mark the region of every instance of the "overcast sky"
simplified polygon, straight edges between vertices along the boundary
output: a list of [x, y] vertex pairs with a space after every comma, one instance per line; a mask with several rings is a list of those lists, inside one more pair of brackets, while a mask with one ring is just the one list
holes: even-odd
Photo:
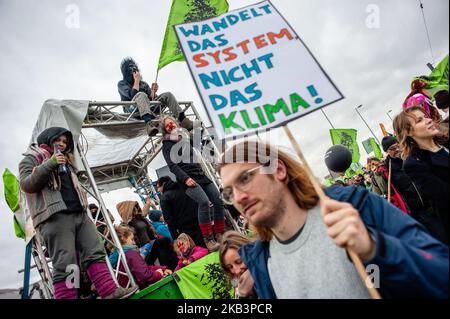
[[[151, 82], [155, 75], [171, 1], [167, 0], [92, 0], [88, 1], [22, 0], [0, 0], [0, 120], [0, 171], [8, 168], [17, 175], [19, 162], [26, 149], [43, 102], [49, 98], [105, 101], [118, 100], [117, 81], [121, 79], [120, 62], [124, 56], [133, 56], [139, 64], [146, 81]], [[358, 130], [360, 142], [370, 137], [370, 133], [354, 110], [356, 106], [363, 104], [361, 112], [381, 140], [380, 123], [384, 123], [390, 131], [392, 126], [386, 113], [390, 110], [399, 111], [404, 98], [408, 93], [412, 77], [429, 73], [427, 62], [439, 62], [449, 52], [449, 0], [423, 0], [434, 53], [436, 61], [432, 61], [418, 0], [271, 0], [308, 46], [346, 98], [324, 109], [337, 128], [354, 128]], [[2, 196], [0, 208], [0, 288], [16, 288], [22, 285], [23, 276], [16, 271], [23, 267], [25, 243], [14, 236], [12, 215]], [[321, 113], [317, 112], [290, 125], [316, 174], [321, 177], [328, 173], [322, 159], [330, 144], [329, 125]], [[204, 115], [198, 95], [185, 63], [172, 63], [160, 72], [159, 80], [160, 92], [172, 91], [179, 100], [193, 100]], [[105, 194], [106, 204], [115, 212], [115, 204], [122, 200], [137, 197], [129, 190]], [[280, 145], [288, 146], [285, 135], [278, 129], [271, 134]], [[229, 0], [230, 9], [236, 9], [254, 2], [241, 0]], [[79, 29], [70, 18], [74, 12], [71, 4], [75, 4], [79, 12]], [[165, 164], [159, 159], [150, 167], [156, 169]], [[379, 11], [379, 28], [371, 17]], [[360, 146], [363, 164], [367, 155]], [[3, 193], [3, 184], [1, 180], [0, 187]]]

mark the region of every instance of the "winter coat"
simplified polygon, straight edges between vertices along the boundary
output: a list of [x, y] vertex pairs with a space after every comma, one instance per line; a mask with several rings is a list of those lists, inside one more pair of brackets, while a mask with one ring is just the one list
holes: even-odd
[[386, 195], [387, 193], [387, 186], [384, 180], [382, 175], [378, 173], [373, 173], [372, 176], [372, 191], [381, 196]]
[[[138, 250], [128, 250], [125, 254], [127, 263], [131, 273], [132, 273], [135, 280], [140, 289], [144, 289], [150, 285], [158, 281], [164, 277], [155, 270], [161, 269], [164, 270], [168, 267], [160, 266], [151, 266], [147, 265], [145, 261], [140, 254]], [[118, 280], [121, 287], [126, 287], [128, 283], [128, 277], [123, 275], [119, 275]], [[119, 268], [121, 272], [125, 272], [125, 269], [121, 263]]]
[[449, 239], [449, 175], [449, 154], [445, 149], [441, 149], [438, 153], [434, 153], [424, 150], [416, 150], [405, 160], [404, 169], [414, 182], [420, 189], [424, 197], [424, 199], [431, 202], [433, 209], [439, 216], [444, 226], [447, 237], [447, 244]]
[[197, 203], [185, 194], [185, 189], [179, 183], [170, 181], [164, 185], [164, 190], [161, 196], [160, 201], [161, 208], [163, 212], [164, 219], [168, 225], [169, 230], [173, 238], [177, 238], [182, 233], [188, 234], [194, 241], [197, 246], [205, 246], [198, 222], [198, 207]]
[[[361, 217], [369, 232], [375, 240], [376, 252], [374, 259], [365, 263], [366, 266], [372, 264], [377, 265], [380, 270], [380, 285], [379, 292], [383, 298], [449, 298], [449, 252], [448, 247], [435, 239], [428, 234], [423, 226], [380, 197], [361, 188], [335, 186], [326, 190], [327, 195], [334, 200], [351, 203], [359, 212]], [[254, 288], [260, 299], [273, 299], [277, 298], [270, 280], [268, 269], [269, 242], [257, 241], [239, 248], [240, 256], [249, 269], [254, 280]]]
[[183, 263], [184, 260], [188, 260], [190, 264], [191, 263], [195, 261], [200, 259], [209, 254], [209, 253], [208, 249], [196, 246], [191, 250], [191, 251], [188, 257], [186, 257], [178, 256], [178, 264], [174, 271], [176, 271], [186, 266], [188, 266]]
[[[54, 127], [46, 130], [39, 135], [38, 140], [38, 144], [32, 144], [29, 149], [24, 155], [25, 156], [19, 165], [19, 180], [21, 189], [25, 192], [28, 205], [30, 209], [33, 225], [36, 229], [42, 223], [46, 221], [54, 214], [68, 210], [67, 206], [61, 191], [61, 179], [57, 174], [58, 165], [48, 159], [52, 154], [51, 146], [56, 138], [63, 134], [68, 135], [68, 142], [67, 151], [73, 151], [73, 141], [72, 134], [66, 129]], [[71, 199], [79, 202], [78, 206], [81, 211], [85, 211], [88, 205], [86, 193], [81, 187], [77, 178], [74, 172], [75, 168], [67, 162], [69, 170], [69, 176], [64, 176], [64, 181], [71, 184], [67, 191], [72, 192]], [[47, 150], [40, 149], [39, 145], [46, 146]]]
[[431, 207], [431, 203], [425, 199], [420, 189], [407, 173], [405, 171], [403, 167], [403, 160], [396, 158], [391, 158], [389, 155], [385, 162], [385, 170], [386, 168], [385, 180], [386, 186], [388, 183], [389, 161], [393, 162], [392, 163], [392, 170], [391, 183], [392, 185], [400, 195], [403, 201], [406, 203], [409, 213], [417, 214], [419, 212], [426, 210]]

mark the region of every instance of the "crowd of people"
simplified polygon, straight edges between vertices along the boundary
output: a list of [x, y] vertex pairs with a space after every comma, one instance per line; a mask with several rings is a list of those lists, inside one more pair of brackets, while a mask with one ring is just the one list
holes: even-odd
[[[438, 109], [448, 112], [448, 91], [431, 96], [420, 79], [415, 81], [399, 115], [393, 120], [394, 135], [386, 136], [381, 142], [386, 158], [369, 158], [362, 173], [346, 179], [336, 180], [335, 185], [325, 189], [326, 199], [320, 199], [302, 163], [276, 147], [259, 141], [244, 141], [236, 144], [224, 152], [217, 170], [221, 178], [220, 192], [197, 160], [192, 137], [193, 127], [170, 92], [157, 96], [157, 84], [150, 86], [144, 81], [134, 60], [128, 57], [121, 64], [123, 79], [117, 84], [122, 101], [135, 101], [138, 109], [128, 108], [127, 112], [137, 112], [145, 122], [148, 135], [163, 134], [162, 150], [166, 163], [176, 179], [166, 176], [159, 178], [155, 186], [160, 195], [159, 208], [149, 196], [142, 208], [136, 200], [118, 203], [116, 208], [122, 220], [114, 228], [137, 287], [130, 288], [123, 263], [119, 264], [120, 253], [112, 243], [111, 233], [94, 203], [88, 204], [86, 194], [78, 182], [73, 161], [74, 143], [72, 133], [64, 128], [54, 127], [43, 130], [20, 164], [20, 186], [26, 194], [34, 226], [43, 239], [53, 265], [54, 296], [58, 299], [72, 299], [80, 297], [76, 288], [67, 284], [67, 265], [78, 264], [85, 273], [90, 296], [106, 299], [126, 298], [213, 252], [218, 251], [220, 263], [237, 298], [286, 299], [333, 298], [370, 298], [366, 284], [362, 281], [344, 248], [354, 251], [365, 266], [376, 265], [379, 284], [377, 288], [383, 298], [448, 298], [449, 270], [448, 231], [448, 118], [442, 119]], [[237, 211], [249, 226], [241, 232], [226, 229], [224, 208]], [[107, 266], [107, 260], [121, 271], [116, 285]], [[153, 107], [151, 101], [161, 101], [162, 107]], [[170, 115], [163, 115], [163, 107], [167, 107]]]

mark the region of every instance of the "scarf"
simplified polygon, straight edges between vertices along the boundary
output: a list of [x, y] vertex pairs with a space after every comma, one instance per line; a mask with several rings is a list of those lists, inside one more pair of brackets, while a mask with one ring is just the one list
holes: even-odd
[[[30, 152], [32, 156], [34, 156], [38, 163], [40, 165], [51, 158], [53, 154], [53, 149], [49, 146], [45, 144], [38, 145], [34, 144], [30, 146]], [[72, 164], [68, 163], [69, 170], [68, 170], [72, 180], [74, 188], [77, 194], [81, 204], [85, 210], [88, 206], [88, 202], [86, 192], [82, 188], [78, 180], [77, 176], [73, 173]], [[56, 191], [61, 191], [61, 180], [56, 170], [51, 173], [48, 183], [49, 188]]]
[[[40, 165], [50, 159], [53, 154], [53, 149], [47, 145], [42, 143], [39, 147], [35, 144], [34, 144], [30, 146], [30, 151], [31, 153], [37, 161], [39, 166]], [[50, 177], [48, 182], [48, 186], [53, 190], [55, 190], [59, 191], [61, 188], [61, 180], [59, 176], [56, 171], [53, 171]]]

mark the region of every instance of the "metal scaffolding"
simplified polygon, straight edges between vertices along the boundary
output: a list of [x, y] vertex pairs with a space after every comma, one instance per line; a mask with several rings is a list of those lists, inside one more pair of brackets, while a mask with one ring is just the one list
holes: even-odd
[[[95, 217], [91, 216], [98, 230], [104, 228], [104, 233], [99, 233], [102, 239], [119, 252], [119, 261], [114, 269], [106, 257], [106, 261], [109, 269], [116, 283], [119, 275], [128, 276], [128, 286], [138, 287], [128, 266], [125, 255], [114, 227], [114, 221], [103, 200], [102, 193], [119, 189], [133, 187], [137, 190], [143, 189], [148, 193], [156, 193], [148, 174], [148, 167], [162, 149], [163, 138], [161, 134], [146, 138], [135, 154], [131, 154], [129, 160], [114, 164], [95, 167], [90, 166], [86, 156], [89, 151], [89, 146], [83, 139], [83, 133], [77, 144], [77, 149], [80, 155], [83, 167], [79, 176], [81, 185], [99, 204], [99, 209]], [[145, 130], [145, 123], [140, 119], [135, 102], [90, 102], [87, 113], [81, 129], [98, 129], [101, 133], [101, 129], [128, 128], [132, 130]], [[185, 114], [189, 118], [203, 131], [200, 148], [204, 147], [207, 152], [207, 156], [203, 156], [202, 149], [194, 149], [206, 173], [218, 188], [220, 184], [219, 177], [215, 169], [215, 164], [220, 154], [213, 137], [202, 122], [193, 102], [179, 102]], [[33, 241], [33, 255], [36, 267], [39, 270], [47, 297], [51, 298], [53, 294], [53, 288], [49, 263], [43, 252], [41, 243], [37, 235]], [[225, 215], [235, 230], [242, 231], [242, 227], [238, 225], [229, 212], [225, 210]], [[159, 106], [161, 114], [169, 112], [163, 108], [160, 102], [152, 102], [152, 106]], [[121, 107], [132, 112], [116, 112]], [[119, 270], [122, 264], [125, 272]]]

